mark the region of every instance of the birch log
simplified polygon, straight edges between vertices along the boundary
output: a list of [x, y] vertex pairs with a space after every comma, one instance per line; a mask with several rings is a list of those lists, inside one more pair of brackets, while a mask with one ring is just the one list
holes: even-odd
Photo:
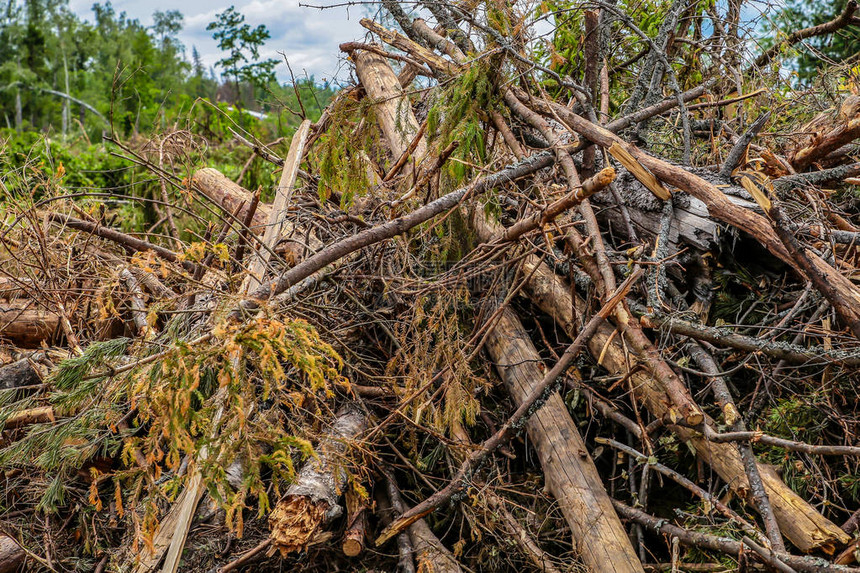
[[59, 317], [56, 313], [39, 308], [31, 301], [24, 299], [16, 299], [7, 303], [0, 303], [0, 340], [4, 340], [23, 348], [35, 348], [45, 341], [49, 341], [58, 334]]
[[338, 515], [343, 509], [337, 504], [347, 480], [343, 455], [348, 450], [348, 442], [356, 437], [366, 426], [366, 419], [363, 413], [351, 408], [346, 408], [338, 414], [337, 419], [316, 447], [317, 459], [310, 460], [303, 466], [294, 482], [269, 516], [272, 545], [285, 556], [292, 552], [303, 550], [320, 531], [324, 524]]

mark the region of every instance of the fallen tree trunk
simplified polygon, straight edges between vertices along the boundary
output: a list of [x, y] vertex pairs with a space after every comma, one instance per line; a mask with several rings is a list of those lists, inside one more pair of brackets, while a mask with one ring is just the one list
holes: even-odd
[[19, 570], [25, 559], [26, 553], [22, 547], [13, 539], [4, 535], [0, 535], [0, 573], [10, 573]]
[[[759, 470], [781, 531], [796, 547], [805, 552], [821, 549], [831, 552], [850, 539], [840, 528], [828, 520], [789, 488], [770, 467], [759, 464]], [[642, 400], [652, 415], [661, 420], [668, 414], [671, 402], [658, 381], [646, 371], [641, 369], [630, 371], [628, 352], [611, 326], [604, 324], [588, 342], [588, 347], [595, 359], [612, 374], [627, 377], [637, 399]], [[531, 300], [557, 323], [571, 338], [575, 338], [579, 329], [574, 319], [574, 311], [579, 315], [588, 311], [585, 300], [571, 294], [571, 290], [549, 267], [533, 255], [523, 261], [523, 274], [527, 277], [526, 290]], [[695, 430], [673, 426], [673, 429], [682, 440], [690, 444], [696, 451], [734, 491], [744, 494], [749, 488], [744, 468], [737, 449], [731, 444], [717, 444], [709, 442]], [[475, 224], [480, 240], [489, 240], [502, 231], [499, 225], [492, 225], [482, 215], [481, 220], [487, 221], [484, 225]], [[713, 424], [712, 420], [706, 416], [704, 424]]]
[[[228, 178], [215, 168], [204, 168], [195, 172], [191, 179], [190, 184], [214, 203], [221, 206], [225, 212], [233, 216], [237, 227], [247, 216], [252, 202], [253, 194]], [[314, 232], [308, 232], [284, 217], [280, 222], [279, 239], [288, 243], [285, 252], [288, 259], [295, 262], [321, 249], [323, 245]], [[254, 210], [252, 219], [248, 227], [254, 234], [261, 234], [266, 231], [273, 207], [271, 204], [259, 203]], [[297, 239], [290, 242], [290, 238]]]
[[[213, 203], [222, 207], [226, 212], [235, 213], [236, 219], [240, 221], [246, 217], [253, 196], [249, 191], [232, 181], [215, 168], [204, 168], [196, 171], [188, 183], [205, 196]], [[262, 233], [269, 218], [271, 206], [260, 202], [253, 215], [252, 222], [248, 227], [256, 234]]]
[[[406, 535], [417, 562], [419, 572], [448, 573], [462, 573], [462, 569], [454, 557], [427, 525], [424, 519], [420, 519], [409, 525], [407, 530], [398, 535], [398, 545], [401, 551], [404, 545], [401, 541], [401, 536]], [[390, 502], [394, 515], [383, 515], [382, 521], [386, 526], [394, 519], [402, 515], [410, 509], [404, 502], [393, 476], [386, 471], [384, 480], [387, 497]], [[411, 554], [407, 566], [411, 564]], [[406, 559], [405, 554], [401, 559]]]
[[[403, 93], [398, 79], [385, 59], [377, 54], [362, 50], [357, 50], [352, 53], [357, 75], [373, 104], [374, 112], [395, 161], [409, 148], [414, 138], [419, 139], [412, 156], [420, 159], [426, 155], [427, 149], [420, 132], [419, 126], [408, 99]], [[397, 94], [394, 98], [391, 94]]]
[[[624, 517], [643, 525], [656, 532], [672, 537], [677, 538], [685, 545], [702, 549], [710, 549], [733, 556], [738, 556], [742, 550], [743, 544], [737, 540], [725, 537], [720, 537], [688, 530], [679, 527], [664, 519], [659, 519], [614, 500], [613, 505]], [[783, 553], [775, 554], [783, 563], [787, 564], [795, 570], [811, 573], [859, 573], [860, 569], [838, 566], [819, 559], [804, 557], [800, 557]], [[681, 568], [687, 569], [686, 565]]]
[[[614, 511], [601, 479], [574, 422], [558, 392], [552, 392], [544, 404], [526, 423], [526, 428], [540, 459], [548, 489], [554, 496], [571, 528], [574, 548], [590, 571], [612, 573], [644, 571], [620, 521]], [[522, 402], [543, 378], [542, 362], [531, 340], [514, 312], [506, 307], [487, 338], [486, 348], [507, 388], [516, 403]]]
[[[625, 149], [644, 167], [664, 182], [672, 185], [703, 201], [711, 215], [749, 234], [762, 244], [769, 252], [789, 265], [805, 278], [809, 278], [805, 271], [786, 248], [766, 218], [748, 209], [735, 205], [712, 183], [691, 172], [650, 155], [634, 146], [623, 141], [618, 136], [574, 113], [568, 107], [552, 102], [548, 102], [535, 98], [528, 99], [526, 93], [518, 92], [518, 97], [525, 98], [543, 113], [558, 117], [575, 132], [605, 148], [617, 145]], [[823, 293], [848, 326], [860, 324], [860, 290], [848, 279], [814, 253], [807, 252], [810, 263], [821, 276], [821, 280], [829, 284], [830, 292]], [[852, 333], [860, 339], [860, 327]], [[860, 118], [855, 121], [860, 126]]]
[[23, 348], [32, 348], [40, 346], [44, 342], [48, 342], [58, 336], [60, 320], [59, 314], [39, 308], [31, 301], [23, 299], [17, 299], [12, 302], [0, 305], [0, 340], [5, 340]]
[[34, 285], [32, 279], [24, 278], [0, 277], [0, 299], [4, 299], [8, 300], [27, 297], [30, 290]]
[[303, 466], [294, 482], [269, 516], [272, 545], [284, 555], [304, 549], [320, 531], [324, 524], [342, 512], [338, 502], [348, 477], [340, 459], [348, 447], [348, 441], [353, 439], [366, 427], [366, 418], [362, 413], [352, 408], [347, 408], [339, 413], [331, 428], [327, 431], [316, 448], [317, 458], [309, 461]]
[[4, 366], [0, 367], [0, 389], [9, 389], [37, 385], [41, 383], [44, 376], [47, 373], [45, 368], [41, 367], [41, 363], [47, 360], [47, 355], [43, 352], [33, 352], [27, 356]]
[[[670, 252], [677, 252], [688, 246], [704, 252], [718, 250], [725, 236], [727, 225], [711, 217], [706, 204], [698, 198], [684, 194], [676, 194], [673, 198], [673, 213], [668, 238], [668, 248]], [[629, 214], [631, 223], [639, 238], [653, 240], [660, 234], [662, 205], [647, 188], [626, 170], [620, 170], [615, 186]], [[604, 208], [597, 212], [599, 219], [608, 221], [612, 229], [623, 236], [628, 235], [623, 217], [619, 209], [615, 207], [615, 199], [609, 192], [600, 192], [592, 198], [592, 202]], [[727, 199], [736, 205], [748, 209], [759, 209], [755, 202], [737, 195], [727, 195]]]

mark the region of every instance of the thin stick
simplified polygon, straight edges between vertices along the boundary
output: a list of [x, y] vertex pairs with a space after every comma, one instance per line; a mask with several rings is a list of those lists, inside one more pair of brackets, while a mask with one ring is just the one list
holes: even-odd
[[469, 476], [497, 449], [511, 438], [514, 434], [536, 410], [535, 406], [538, 401], [545, 396], [547, 390], [563, 374], [582, 348], [602, 323], [612, 312], [616, 305], [620, 303], [641, 275], [643, 271], [637, 271], [630, 275], [607, 301], [598, 313], [591, 318], [552, 369], [547, 372], [544, 378], [529, 394], [522, 402], [513, 415], [464, 462], [451, 482], [444, 488], [402, 515], [384, 530], [375, 543], [380, 546], [411, 524], [434, 511], [464, 489]]

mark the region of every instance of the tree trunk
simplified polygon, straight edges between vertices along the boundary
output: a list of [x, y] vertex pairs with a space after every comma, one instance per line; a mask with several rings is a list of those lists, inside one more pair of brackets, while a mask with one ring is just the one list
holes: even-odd
[[45, 373], [42, 368], [37, 368], [36, 364], [44, 361], [47, 359], [44, 352], [34, 352], [24, 358], [18, 360], [4, 366], [0, 367], [0, 389], [9, 389], [37, 385], [41, 383]]
[[26, 556], [25, 552], [17, 542], [13, 539], [4, 535], [0, 535], [0, 573], [11, 573], [19, 569], [23, 562]]
[[[374, 111], [395, 161], [405, 152], [419, 131], [419, 125], [412, 110], [410, 102], [404, 93], [396, 76], [384, 58], [374, 53], [356, 49], [353, 54], [357, 74], [368, 95], [375, 104]], [[425, 142], [420, 141], [412, 154], [414, 158], [423, 158], [427, 151]]]
[[[190, 183], [201, 193], [214, 203], [221, 206], [224, 210], [232, 214], [241, 206], [243, 207], [235, 216], [237, 225], [246, 217], [252, 198], [252, 193], [234, 182], [214, 168], [204, 168], [195, 172]], [[285, 217], [280, 223], [280, 240], [288, 240], [287, 246], [283, 250], [285, 258], [294, 263], [321, 249], [323, 245], [314, 232], [307, 233]], [[267, 228], [273, 207], [269, 204], [259, 203], [254, 214], [249, 228], [256, 234], [262, 234]], [[296, 241], [288, 241], [293, 236]], [[310, 248], [310, 253], [305, 246]]]
[[[803, 552], [810, 552], [820, 548], [831, 553], [837, 546], [848, 542], [850, 537], [789, 488], [770, 467], [759, 464], [759, 470], [782, 533]], [[578, 330], [574, 317], [574, 309], [579, 313], [585, 312], [587, 305], [580, 297], [571, 295], [571, 289], [554, 272], [532, 255], [524, 261], [522, 273], [530, 278], [525, 289], [533, 302], [556, 321], [571, 337], [575, 337]], [[683, 441], [690, 444], [703, 459], [710, 464], [722, 479], [735, 491], [743, 495], [749, 488], [741, 457], [733, 444], [707, 442], [698, 432], [676, 426], [671, 427]], [[611, 326], [603, 324], [587, 344], [593, 356], [613, 375], [628, 376], [629, 358], [627, 351]], [[647, 371], [637, 370], [630, 373], [628, 383], [634, 390], [636, 398], [643, 401], [652, 415], [661, 419], [667, 414], [670, 401], [658, 382]], [[704, 423], [714, 424], [707, 416]]]
[[324, 524], [340, 514], [343, 509], [337, 504], [347, 479], [346, 471], [341, 465], [341, 458], [348, 446], [347, 442], [355, 437], [366, 427], [365, 415], [354, 409], [348, 408], [340, 412], [333, 425], [321, 440], [316, 449], [318, 459], [309, 460], [301, 469], [297, 478], [269, 516], [272, 544], [284, 555], [304, 549], [320, 531]]
[[38, 308], [29, 300], [16, 300], [5, 304], [0, 304], [0, 340], [5, 340], [23, 348], [32, 348], [39, 347], [42, 342], [50, 341], [57, 335], [60, 317], [55, 313]]
[[[613, 508], [609, 497], [584, 443], [559, 393], [553, 392], [542, 407], [528, 420], [526, 428], [541, 461], [547, 486], [557, 501], [572, 531], [574, 548], [591, 571], [611, 573], [644, 571], [622, 525]], [[521, 403], [544, 377], [541, 359], [515, 313], [506, 307], [487, 339], [486, 348], [515, 402]]]

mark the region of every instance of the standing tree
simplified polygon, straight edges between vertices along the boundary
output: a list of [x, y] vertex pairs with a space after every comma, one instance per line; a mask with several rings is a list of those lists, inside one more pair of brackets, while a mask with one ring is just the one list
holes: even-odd
[[[809, 82], [816, 78], [821, 68], [825, 67], [826, 63], [840, 62], [852, 57], [860, 52], [860, 28], [855, 24], [838, 29], [834, 33], [811, 37], [798, 45], [797, 70], [800, 81]], [[776, 23], [779, 28], [779, 33], [776, 39], [787, 37], [794, 31], [813, 26], [819, 26], [834, 19], [846, 10], [850, 0], [827, 0], [819, 2], [808, 2], [804, 0], [788, 0], [784, 8], [778, 15]], [[857, 64], [857, 58], [852, 58], [852, 63]]]
[[178, 51], [182, 50], [182, 44], [177, 40], [176, 35], [182, 30], [184, 19], [182, 13], [177, 10], [172, 10], [164, 11], [156, 10], [153, 14], [153, 24], [152, 29], [158, 40], [161, 49], [165, 51], [171, 49]]
[[216, 20], [207, 26], [207, 30], [214, 31], [213, 38], [218, 41], [218, 47], [228, 54], [216, 63], [224, 72], [227, 77], [233, 79], [236, 91], [236, 104], [241, 103], [240, 82], [247, 82], [251, 88], [250, 101], [254, 99], [254, 88], [264, 85], [274, 80], [274, 70], [277, 60], [267, 59], [259, 61], [259, 49], [271, 35], [263, 24], [253, 28], [245, 22], [245, 16], [235, 10], [233, 5], [226, 10], [216, 15]]

